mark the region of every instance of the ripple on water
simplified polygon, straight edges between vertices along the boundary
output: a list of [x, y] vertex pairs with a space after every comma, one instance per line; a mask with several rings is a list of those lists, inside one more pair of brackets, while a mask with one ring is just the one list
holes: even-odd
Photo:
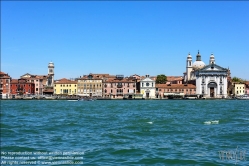
[[[232, 164], [228, 161], [220, 161], [218, 151], [223, 150], [235, 150], [237, 146], [242, 149], [249, 149], [248, 140], [249, 131], [247, 113], [248, 115], [249, 102], [237, 101], [206, 100], [196, 101], [171, 100], [115, 101], [75, 102], [61, 101], [1, 101], [1, 150], [8, 151], [58, 151], [62, 150], [67, 151], [85, 151], [84, 163], [88, 165], [217, 165]], [[205, 125], [205, 121], [210, 121], [211, 125]], [[216, 120], [220, 121], [217, 123], [211, 123]], [[245, 162], [241, 162], [242, 164], [249, 165]]]

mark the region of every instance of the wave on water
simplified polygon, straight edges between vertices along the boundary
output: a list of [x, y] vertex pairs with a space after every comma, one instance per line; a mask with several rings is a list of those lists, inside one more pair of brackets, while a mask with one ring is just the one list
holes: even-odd
[[219, 120], [213, 120], [211, 121], [206, 121], [203, 123], [207, 125], [214, 124], [219, 124]]

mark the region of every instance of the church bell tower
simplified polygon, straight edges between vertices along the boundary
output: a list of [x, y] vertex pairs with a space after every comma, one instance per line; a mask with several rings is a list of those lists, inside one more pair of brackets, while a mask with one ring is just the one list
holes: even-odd
[[187, 61], [186, 66], [186, 81], [187, 83], [190, 79], [190, 75], [192, 70], [192, 55], [191, 57], [190, 52], [187, 57], [187, 59], [186, 63]]
[[49, 62], [48, 67], [48, 75], [47, 86], [53, 86], [54, 82], [54, 63], [53, 62]]

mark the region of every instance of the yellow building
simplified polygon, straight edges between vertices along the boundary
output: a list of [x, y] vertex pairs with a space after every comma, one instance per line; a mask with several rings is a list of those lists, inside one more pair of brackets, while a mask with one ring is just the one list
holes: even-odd
[[239, 83], [234, 83], [233, 94], [236, 96], [244, 95], [245, 93], [245, 84]]
[[77, 80], [78, 84], [78, 96], [96, 97], [102, 97], [102, 80], [104, 76], [103, 74], [97, 75], [99, 74], [90, 74], [82, 77]]
[[72, 81], [64, 78], [60, 80], [55, 82], [54, 85], [54, 94], [57, 95], [76, 95], [77, 93], [77, 81]]

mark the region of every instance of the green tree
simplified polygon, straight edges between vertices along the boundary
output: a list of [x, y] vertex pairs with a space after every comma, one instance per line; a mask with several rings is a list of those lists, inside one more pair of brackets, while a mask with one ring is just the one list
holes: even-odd
[[245, 80], [242, 79], [237, 77], [233, 77], [232, 80], [234, 82], [241, 83], [245, 83]]
[[157, 75], [156, 82], [158, 84], [165, 84], [167, 80], [167, 76], [166, 76], [163, 74], [159, 75]]

